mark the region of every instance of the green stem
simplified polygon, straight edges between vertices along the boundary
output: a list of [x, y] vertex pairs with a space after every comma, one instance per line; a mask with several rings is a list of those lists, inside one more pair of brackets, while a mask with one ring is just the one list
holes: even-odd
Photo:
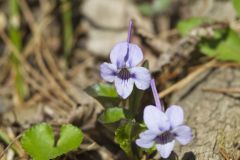
[[[22, 40], [20, 26], [20, 13], [19, 9], [18, 0], [11, 0], [9, 1], [10, 19], [10, 23], [8, 32], [11, 40], [18, 50], [21, 51], [22, 47]], [[27, 93], [27, 87], [24, 81], [24, 79], [21, 70], [21, 65], [22, 67], [20, 60], [17, 58], [20, 56], [19, 53], [13, 51], [10, 57], [10, 60], [12, 64], [13, 68], [15, 72], [15, 85], [18, 96], [21, 99], [19, 100], [23, 100]]]
[[61, 8], [62, 13], [63, 27], [63, 34], [64, 52], [64, 56], [67, 60], [70, 57], [71, 53], [71, 51], [73, 43], [73, 35], [72, 18], [72, 9], [71, 1], [69, 0], [61, 0], [62, 5]]
[[[10, 145], [11, 144], [11, 140], [7, 135], [6, 133], [0, 130], [0, 140], [2, 140], [5, 144]], [[11, 147], [17, 154], [18, 152], [17, 148], [13, 145]]]

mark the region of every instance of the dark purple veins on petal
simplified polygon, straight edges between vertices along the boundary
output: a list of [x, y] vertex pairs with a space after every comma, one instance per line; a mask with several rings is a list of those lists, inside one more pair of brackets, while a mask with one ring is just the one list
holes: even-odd
[[128, 62], [127, 61], [129, 58], [129, 45], [127, 48], [127, 52], [124, 58], [124, 62]]
[[169, 131], [166, 131], [162, 133], [155, 138], [156, 143], [161, 144], [166, 144], [174, 140], [175, 136], [174, 134]]
[[127, 68], [122, 68], [118, 74], [117, 75], [120, 79], [125, 80], [129, 80], [127, 79], [131, 78], [131, 74], [128, 70]]

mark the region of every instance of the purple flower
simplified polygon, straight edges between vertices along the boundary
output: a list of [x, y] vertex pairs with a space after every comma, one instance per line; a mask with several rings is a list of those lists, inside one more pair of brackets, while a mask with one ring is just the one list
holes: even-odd
[[[157, 149], [160, 153], [160, 155], [164, 158], [168, 158], [172, 151], [174, 147], [175, 141], [176, 140], [182, 144], [183, 145], [185, 145], [189, 143], [192, 139], [192, 134], [191, 130], [188, 126], [183, 124], [184, 118], [184, 114], [182, 108], [179, 106], [173, 105], [168, 108], [165, 113], [161, 110], [161, 105], [159, 100], [158, 98], [159, 103], [155, 103], [159, 106], [154, 106], [150, 105], [145, 107], [144, 112], [144, 116], [143, 118], [146, 125], [148, 129], [140, 134], [139, 136], [140, 138], [136, 140], [136, 144], [141, 147], [144, 148], [151, 148], [155, 143]], [[155, 85], [153, 80], [151, 83], [152, 88], [155, 88]], [[155, 100], [156, 102], [156, 97]], [[153, 90], [154, 93], [154, 89]]]
[[138, 89], [144, 90], [148, 88], [149, 88], [151, 77], [149, 72], [146, 68], [142, 67], [137, 67], [137, 66], [143, 59], [143, 54], [141, 49], [135, 44], [130, 43], [130, 38], [132, 25], [132, 21], [130, 21], [130, 24], [128, 34], [128, 38], [127, 42], [122, 42], [115, 45], [111, 51], [110, 56], [111, 63], [107, 63], [105, 62], [100, 66], [101, 76], [104, 80], [110, 82], [114, 82], [117, 91], [120, 96], [125, 99], [130, 95], [133, 89], [134, 83]]

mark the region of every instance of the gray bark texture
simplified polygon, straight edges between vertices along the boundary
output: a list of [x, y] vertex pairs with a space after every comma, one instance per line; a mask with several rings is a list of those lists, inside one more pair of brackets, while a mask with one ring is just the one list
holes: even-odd
[[225, 159], [240, 160], [240, 94], [219, 93], [203, 91], [203, 88], [212, 88], [216, 89], [229, 88], [240, 88], [240, 70], [236, 68], [222, 68], [215, 69], [203, 74], [197, 78], [186, 87], [180, 91], [176, 92], [172, 97], [171, 103], [182, 106], [184, 110], [186, 123], [191, 126], [193, 130], [194, 138], [192, 142], [185, 146], [176, 146], [175, 151], [180, 157], [185, 157], [182, 159], [191, 159], [206, 160], [220, 160]]

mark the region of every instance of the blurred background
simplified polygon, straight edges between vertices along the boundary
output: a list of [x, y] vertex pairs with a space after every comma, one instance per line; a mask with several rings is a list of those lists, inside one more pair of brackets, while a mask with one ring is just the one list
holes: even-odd
[[[156, 81], [160, 95], [166, 104], [179, 101], [179, 96], [173, 94], [178, 90], [185, 88], [195, 79], [199, 78], [201, 73], [207, 71], [210, 75], [209, 69], [221, 67], [233, 67], [237, 76], [229, 80], [236, 82], [234, 86], [235, 90], [219, 90], [220, 86], [204, 89], [210, 92], [229, 93], [240, 94], [239, 83], [240, 41], [239, 33], [240, 29], [239, 19], [240, 13], [240, 0], [100, 0], [0, 0], [0, 156], [4, 159], [29, 159], [19, 144], [18, 135], [27, 128], [39, 122], [48, 122], [57, 126], [64, 123], [71, 123], [81, 128], [85, 135], [84, 143], [78, 150], [63, 156], [58, 159], [107, 159], [127, 159], [123, 151], [113, 140], [113, 133], [109, 133], [97, 119], [98, 115], [104, 110], [103, 106], [85, 92], [85, 88], [102, 81], [99, 75], [99, 65], [105, 61], [109, 61], [109, 54], [113, 46], [117, 43], [126, 40], [129, 20], [132, 19], [134, 23], [132, 42], [138, 44], [143, 51], [145, 57], [149, 62], [149, 67]], [[225, 156], [218, 152], [219, 157], [225, 159], [229, 158], [235, 159], [239, 158], [239, 142], [237, 150], [230, 145], [230, 150], [224, 150]], [[218, 81], [228, 81], [229, 76], [224, 75]], [[207, 151], [195, 149], [193, 145], [194, 154]], [[235, 116], [234, 123], [239, 124], [240, 119]], [[5, 148], [14, 140], [13, 147]], [[147, 96], [142, 104], [151, 100]], [[239, 109], [236, 109], [235, 114], [239, 113]], [[234, 103], [239, 105], [239, 100]], [[184, 98], [188, 98], [187, 93]]]

